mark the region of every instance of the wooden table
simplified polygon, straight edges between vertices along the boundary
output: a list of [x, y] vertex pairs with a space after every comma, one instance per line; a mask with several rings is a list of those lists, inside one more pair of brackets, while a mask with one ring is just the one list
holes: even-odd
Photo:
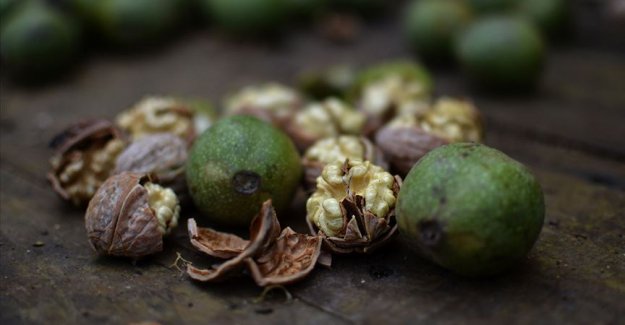
[[[454, 69], [435, 71], [438, 95], [469, 96], [486, 115], [488, 144], [527, 164], [543, 184], [547, 205], [546, 221], [539, 240], [526, 261], [507, 274], [482, 280], [460, 278], [412, 255], [397, 241], [382, 251], [368, 256], [336, 257], [331, 270], [319, 268], [306, 280], [288, 288], [294, 299], [287, 302], [278, 290], [261, 302], [254, 301], [262, 291], [245, 277], [220, 284], [196, 284], [171, 266], [179, 251], [186, 259], [197, 260], [204, 258], [191, 248], [183, 228], [166, 242], [166, 252], [136, 263], [121, 259], [96, 257], [87, 243], [82, 211], [62, 203], [44, 179], [51, 151], [46, 146], [51, 137], [66, 125], [80, 118], [102, 116], [110, 119], [146, 94], [167, 94], [217, 99], [238, 87], [269, 80], [291, 83], [299, 71], [348, 61], [360, 65], [409, 55], [393, 22], [383, 22], [367, 28], [352, 46], [336, 46], [308, 31], [295, 31], [283, 43], [274, 45], [233, 42], [210, 32], [195, 32], [154, 53], [131, 56], [104, 54], [89, 58], [75, 74], [56, 84], [40, 88], [21, 88], [1, 79], [0, 160], [0, 324], [35, 323], [63, 324], [100, 322], [123, 323], [154, 321], [165, 324], [184, 323], [428, 323], [466, 323], [487, 321], [495, 323], [573, 323], [614, 324], [625, 321], [625, 100], [625, 54], [619, 46], [599, 46], [588, 35], [594, 25], [582, 28], [582, 36], [551, 52], [543, 83], [536, 95], [516, 98], [490, 96], [472, 91]], [[297, 215], [304, 215], [301, 201], [294, 208]], [[301, 221], [294, 225], [303, 232]]]

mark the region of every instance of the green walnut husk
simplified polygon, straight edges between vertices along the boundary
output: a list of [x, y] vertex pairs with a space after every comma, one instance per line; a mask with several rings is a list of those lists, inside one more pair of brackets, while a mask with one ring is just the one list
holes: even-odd
[[404, 24], [406, 36], [411, 47], [415, 49], [422, 58], [432, 62], [442, 62], [447, 61], [453, 57], [453, 47], [454, 39], [459, 31], [463, 30], [471, 21], [473, 17], [471, 10], [465, 2], [453, 0], [426, 0], [413, 2], [408, 8]]
[[80, 34], [80, 29], [72, 18], [55, 8], [40, 1], [30, 1], [9, 12], [7, 19], [3, 18], [2, 29], [0, 35], [0, 56], [3, 64], [14, 78], [21, 81], [38, 81], [45, 80], [63, 73], [75, 62], [81, 45]]
[[196, 206], [203, 214], [207, 220], [221, 225], [238, 226], [247, 226], [258, 211], [264, 201], [271, 198], [277, 211], [285, 211], [289, 206], [299, 184], [302, 174], [299, 154], [291, 140], [282, 132], [269, 124], [251, 116], [231, 116], [220, 120], [196, 139], [190, 151], [186, 169], [186, 178], [190, 194]]
[[541, 74], [545, 57], [545, 46], [539, 31], [529, 22], [519, 18], [500, 16], [493, 16], [474, 22], [460, 37], [456, 46], [456, 55], [462, 68], [471, 80], [486, 88], [509, 92], [525, 91], [534, 88]]
[[518, 2], [517, 11], [520, 15], [532, 21], [543, 33], [545, 35], [552, 38], [562, 35], [566, 30], [570, 22], [571, 14], [570, 1], [566, 0], [524, 0]]
[[397, 215], [400, 232], [409, 244], [423, 256], [441, 266], [463, 275], [472, 276], [492, 275], [510, 268], [524, 258], [537, 239], [543, 225], [545, 209], [543, 194], [539, 183], [524, 166], [497, 150], [476, 143], [457, 143], [441, 147], [430, 152], [415, 165], [407, 176], [398, 196]]
[[397, 75], [406, 80], [414, 80], [420, 82], [425, 88], [424, 92], [431, 92], [433, 88], [433, 81], [427, 69], [421, 65], [407, 60], [399, 60], [395, 61], [391, 61], [372, 66], [365, 69], [359, 73], [349, 92], [349, 98], [353, 100], [358, 98], [363, 88], [367, 85], [378, 80], [383, 79], [389, 76]]
[[336, 65], [321, 70], [307, 71], [301, 74], [298, 79], [298, 87], [302, 92], [311, 97], [318, 100], [322, 100], [330, 97], [345, 98], [347, 92], [353, 84], [357, 75], [355, 68], [348, 65]]
[[280, 30], [288, 20], [293, 11], [292, 0], [201, 0], [207, 19], [223, 30], [232, 34], [246, 36], [254, 35], [252, 36], [274, 33]]

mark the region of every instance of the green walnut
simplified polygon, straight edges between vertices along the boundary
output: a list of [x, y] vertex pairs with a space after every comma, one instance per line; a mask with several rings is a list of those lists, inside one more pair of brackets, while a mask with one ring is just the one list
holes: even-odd
[[533, 88], [540, 77], [545, 57], [545, 46], [539, 31], [530, 23], [522, 19], [500, 16], [493, 16], [475, 22], [460, 36], [456, 45], [456, 54], [461, 66], [470, 79], [481, 85], [491, 89], [510, 91], [523, 91]]
[[543, 194], [539, 183], [523, 165], [497, 150], [476, 143], [457, 143], [444, 146], [432, 151], [419, 161], [408, 174], [398, 195], [397, 214], [399, 229], [403, 236], [421, 255], [437, 264], [462, 275], [475, 276], [493, 275], [510, 267], [524, 258], [537, 239], [543, 224], [545, 209]]
[[426, 0], [414, 2], [408, 7], [404, 25], [406, 36], [410, 45], [426, 60], [439, 62], [446, 61], [453, 57], [453, 47], [454, 39], [459, 31], [463, 30], [472, 20], [472, 15], [471, 10], [465, 2], [454, 0]]
[[7, 18], [3, 17], [2, 28], [0, 36], [0, 54], [1, 60], [13, 77], [20, 80], [40, 80], [57, 75], [66, 70], [75, 60], [80, 48], [80, 30], [72, 18], [51, 6], [39, 1], [31, 1], [21, 5], [13, 11], [9, 13]]
[[282, 211], [288, 208], [299, 184], [302, 173], [299, 154], [291, 140], [281, 131], [254, 117], [241, 115], [223, 118], [199, 136], [191, 148], [186, 168], [186, 178], [190, 194], [198, 209], [211, 221], [221, 225], [238, 226], [247, 226], [260, 209], [263, 202], [271, 197], [275, 210]]
[[554, 37], [564, 32], [570, 20], [570, 1], [566, 0], [524, 0], [519, 2], [517, 7], [519, 14], [527, 18], [537, 25], [542, 32], [547, 36]]
[[482, 14], [497, 12], [501, 12], [510, 11], [517, 2], [526, 0], [468, 0], [468, 3], [475, 12]]
[[118, 46], [135, 47], [153, 44], [163, 40], [172, 34], [180, 18], [181, 8], [179, 0], [105, 0], [88, 2], [83, 0], [83, 14], [94, 20], [93, 25], [107, 40]]
[[279, 30], [288, 19], [294, 8], [290, 0], [201, 0], [203, 3], [204, 10], [207, 15], [209, 20], [217, 25], [224, 30], [233, 34], [242, 35], [254, 35], [271, 33]]

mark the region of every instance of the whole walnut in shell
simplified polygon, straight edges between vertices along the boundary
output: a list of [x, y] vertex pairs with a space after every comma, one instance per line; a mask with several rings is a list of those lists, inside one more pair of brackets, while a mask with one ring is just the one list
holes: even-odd
[[317, 189], [306, 203], [307, 221], [312, 234], [319, 232], [323, 237], [325, 245], [332, 251], [336, 253], [367, 253], [387, 242], [396, 231], [395, 208], [397, 197], [401, 184], [399, 177], [394, 177], [380, 167], [373, 164], [368, 161], [352, 161], [347, 160], [330, 163], [324, 168], [322, 174], [317, 179]]
[[122, 256], [134, 258], [138, 258], [162, 251], [163, 241], [163, 236], [169, 234], [172, 229], [177, 226], [180, 210], [178, 199], [172, 190], [150, 182], [149, 177], [144, 174], [136, 173], [123, 173], [111, 177], [101, 186], [89, 203], [85, 218], [85, 224], [90, 243], [96, 252], [105, 255]]
[[136, 140], [127, 147], [117, 158], [114, 174], [118, 174], [125, 172], [145, 173], [155, 178], [155, 182], [163, 186], [173, 189], [176, 194], [181, 195], [186, 195], [185, 165], [187, 158], [187, 143], [181, 138], [171, 133], [161, 133], [146, 136]]
[[469, 101], [447, 98], [441, 98], [426, 112], [418, 115], [408, 114], [397, 117], [382, 128], [375, 136], [375, 141], [379, 148], [383, 151], [391, 166], [400, 175], [405, 176], [419, 159], [433, 149], [446, 144], [456, 142], [478, 142], [482, 140], [483, 132], [480, 112]]
[[52, 168], [47, 177], [56, 192], [64, 199], [70, 201], [76, 205], [86, 204], [92, 197], [103, 182], [109, 177], [115, 166], [115, 160], [127, 144], [121, 132], [111, 122], [104, 120], [85, 120], [72, 125], [55, 137], [49, 145], [56, 151], [50, 160]]

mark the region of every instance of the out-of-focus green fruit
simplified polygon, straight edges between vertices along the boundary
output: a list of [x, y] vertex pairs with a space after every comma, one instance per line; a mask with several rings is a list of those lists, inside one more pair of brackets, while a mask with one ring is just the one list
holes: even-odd
[[31, 1], [21, 6], [11, 13], [2, 27], [0, 38], [0, 57], [7, 69], [14, 78], [21, 80], [42, 80], [59, 74], [67, 69], [75, 60], [80, 48], [80, 30], [72, 18], [52, 7], [38, 1]]
[[493, 16], [475, 22], [460, 36], [456, 45], [456, 55], [463, 69], [471, 79], [484, 86], [494, 89], [510, 91], [525, 90], [533, 87], [541, 75], [545, 54], [545, 47], [541, 36], [537, 29], [530, 23], [522, 19], [500, 16]]
[[10, 13], [11, 12], [20, 4], [24, 1], [14, 0], [0, 0], [0, 27], [8, 17]]
[[524, 0], [468, 0], [468, 4], [472, 7], [475, 12], [482, 14], [482, 13], [503, 12], [512, 10], [515, 5], [520, 1], [526, 1]]
[[524, 0], [518, 2], [518, 12], [525, 17], [529, 19], [537, 25], [544, 34], [552, 37], [556, 36], [564, 31], [570, 19], [570, 4], [568, 0]]
[[422, 57], [430, 61], [445, 61], [449, 59], [453, 56], [453, 47], [454, 39], [458, 31], [463, 30], [470, 22], [472, 18], [471, 9], [467, 6], [465, 2], [456, 0], [425, 0], [414, 2], [409, 6], [405, 20], [405, 29], [406, 35], [411, 46], [415, 48]]
[[171, 35], [180, 20], [181, 6], [179, 0], [102, 0], [98, 1], [90, 0], [78, 0], [85, 3], [83, 7], [87, 15], [93, 20], [97, 30], [109, 41], [117, 45], [127, 47], [136, 47], [153, 44], [161, 41]]
[[457, 143], [441, 147], [430, 152], [415, 165], [406, 177], [398, 196], [397, 210], [400, 233], [420, 254], [436, 263], [457, 273], [470, 276], [490, 275], [503, 271], [523, 259], [536, 241], [543, 225], [545, 207], [542, 191], [538, 182], [524, 166], [499, 151], [479, 144], [469, 143]]
[[328, 7], [328, 2], [333, 0], [288, 0], [291, 6], [291, 10], [294, 18], [311, 17], [317, 16], [323, 12]]
[[254, 35], [271, 33], [279, 30], [286, 23], [292, 12], [293, 7], [289, 0], [202, 0], [210, 21], [217, 25], [228, 32], [241, 35]]
[[299, 184], [302, 173], [299, 154], [291, 140], [281, 131], [262, 121], [250, 116], [231, 116], [219, 121], [201, 135], [192, 146], [186, 168], [186, 178], [190, 194], [198, 209], [211, 221], [222, 225], [239, 226], [247, 226], [258, 211], [265, 200], [271, 198], [277, 211], [283, 211], [288, 208]]

